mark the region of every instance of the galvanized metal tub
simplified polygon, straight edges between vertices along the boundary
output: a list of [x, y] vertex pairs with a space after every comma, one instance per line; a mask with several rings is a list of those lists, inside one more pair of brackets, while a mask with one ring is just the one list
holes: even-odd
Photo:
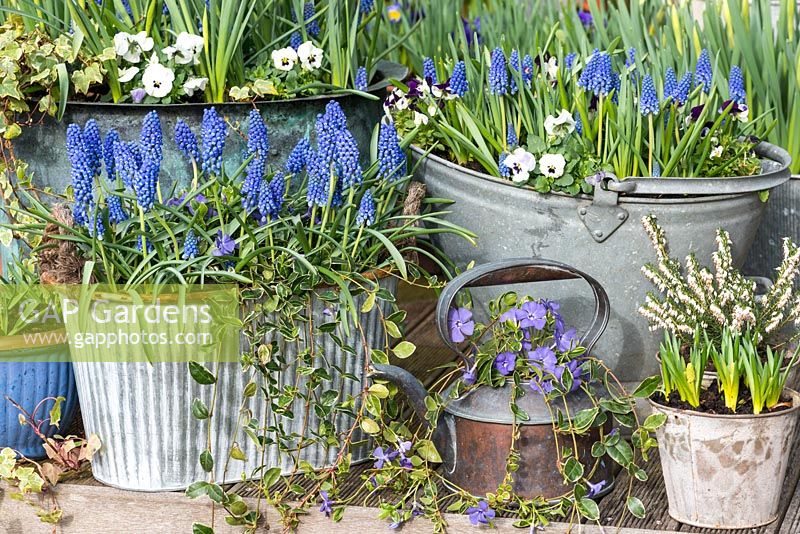
[[[763, 159], [764, 174], [753, 177], [710, 179], [630, 178], [598, 189], [593, 198], [553, 194], [543, 195], [502, 180], [458, 166], [430, 154], [418, 165], [416, 177], [427, 185], [429, 196], [452, 199], [455, 204], [443, 207], [449, 211], [448, 220], [478, 234], [477, 247], [448, 235], [436, 235], [436, 243], [461, 267], [474, 260], [478, 264], [526, 255], [553, 260], [575, 266], [598, 280], [608, 293], [611, 305], [610, 323], [595, 348], [596, 355], [604, 360], [623, 382], [634, 383], [657, 372], [658, 366], [652, 355], [658, 351], [660, 335], [649, 331], [647, 322], [637, 311], [652, 286], [639, 272], [643, 264], [655, 260], [655, 253], [640, 223], [641, 218], [650, 214], [657, 216], [669, 239], [672, 256], [682, 258], [693, 250], [702, 263], [710, 264], [716, 228], [723, 227], [731, 233], [735, 265], [742, 266], [754, 239], [766, 205], [759, 198], [759, 191], [772, 189], [788, 180], [790, 157], [783, 149], [762, 142], [757, 151]], [[591, 319], [592, 306], [589, 297], [579, 295], [567, 285], [553, 283], [540, 294], [561, 301], [569, 324], [587, 324]], [[473, 289], [479, 302], [488, 302], [487, 289]], [[414, 148], [417, 157], [423, 157], [423, 152]]]
[[[186, 184], [191, 178], [188, 165], [174, 143], [174, 129], [177, 119], [183, 119], [198, 135], [204, 110], [214, 105], [230, 124], [246, 131], [248, 113], [255, 107], [262, 113], [268, 128], [270, 144], [270, 164], [282, 166], [294, 146], [303, 136], [312, 131], [318, 114], [323, 113], [326, 105], [332, 99], [338, 100], [348, 118], [348, 123], [362, 153], [367, 153], [373, 129], [383, 114], [381, 99], [371, 100], [351, 93], [337, 96], [324, 95], [286, 100], [277, 100], [249, 103], [149, 105], [70, 102], [61, 121], [47, 116], [39, 123], [23, 127], [22, 135], [12, 141], [13, 156], [27, 162], [37, 185], [52, 187], [55, 192], [62, 193], [70, 183], [70, 166], [66, 151], [66, 125], [74, 122], [82, 125], [90, 118], [95, 118], [103, 135], [111, 128], [117, 129], [124, 140], [138, 141], [143, 118], [151, 110], [158, 110], [164, 134], [164, 157], [161, 173], [162, 188], [165, 192], [175, 182]], [[407, 68], [398, 64], [383, 61], [378, 64], [375, 82], [367, 91], [381, 97], [391, 79], [403, 79], [407, 74]], [[227, 167], [234, 170], [243, 160], [247, 141], [240, 135], [229, 133], [226, 142], [224, 161]]]
[[795, 243], [800, 242], [800, 187], [800, 175], [792, 175], [791, 179], [771, 191], [768, 205], [762, 222], [758, 229], [756, 238], [744, 266], [744, 272], [748, 274], [767, 277], [774, 277], [775, 270], [779, 267], [783, 258], [782, 239], [789, 236]]
[[[61, 407], [61, 417], [59, 428], [46, 423], [41, 429], [45, 436], [51, 437], [57, 434], [65, 434], [74, 419], [78, 402], [78, 397], [71, 363], [67, 361], [68, 346], [62, 343], [58, 344], [46, 345], [24, 348], [9, 348], [4, 351], [3, 360], [0, 364], [0, 449], [10, 447], [27, 458], [35, 460], [47, 457], [42, 441], [28, 425], [21, 425], [19, 421], [20, 411], [5, 399], [6, 395], [16, 402], [30, 414], [46, 398], [64, 397]], [[44, 420], [49, 418], [49, 412], [55, 402], [51, 401], [44, 402], [35, 415], [36, 419]], [[14, 337], [4, 339], [13, 343]], [[21, 345], [25, 342], [19, 339]], [[39, 361], [25, 361], [34, 359]]]
[[785, 394], [792, 400], [792, 407], [783, 411], [758, 415], [714, 415], [671, 408], [650, 401], [652, 409], [667, 416], [667, 422], [657, 430], [660, 457], [669, 505], [669, 516], [680, 522], [699, 527], [736, 529], [753, 528], [773, 522], [777, 519], [783, 484], [800, 412], [800, 393], [786, 389]]
[[[260, 393], [245, 400], [244, 389], [251, 380], [258, 382], [257, 376], [243, 373], [238, 363], [206, 364], [217, 378], [216, 400], [211, 386], [202, 386], [191, 378], [186, 363], [124, 363], [75, 361], [74, 366], [85, 431], [99, 436], [103, 446], [92, 460], [93, 476], [102, 483], [127, 490], [144, 491], [181, 490], [196, 481], [210, 478], [199, 465], [199, 455], [209, 447], [214, 458], [213, 479], [219, 484], [263, 476], [255, 469], [279, 467], [287, 474], [295, 465], [295, 460], [308, 462], [316, 469], [335, 463], [340, 449], [313, 442], [294, 455], [280, 454], [277, 445], [270, 445], [262, 452], [241, 428], [249, 419], [257, 419], [259, 429], [280, 423], [286, 433], [307, 437], [319, 428], [321, 420], [313, 410], [306, 410], [303, 399], [296, 399], [291, 407], [295, 419], [278, 418]], [[329, 336], [315, 339], [317, 350], [313, 366], [329, 370], [331, 380], [322, 382], [320, 391], [335, 390], [343, 397], [350, 395], [357, 398], [364, 389], [368, 355], [363, 346], [382, 347], [385, 335], [381, 317], [389, 311], [385, 303], [360, 316], [365, 341], [356, 330], [343, 341], [356, 348], [356, 354], [349, 354], [340, 349]], [[277, 341], [287, 363], [277, 377], [278, 385], [303, 388], [307, 379], [300, 371], [298, 356], [307, 346], [304, 334], [302, 342]], [[350, 449], [353, 463], [369, 458], [369, 442], [360, 429], [355, 428]], [[214, 412], [210, 420], [198, 420], [191, 414], [191, 403], [197, 397]], [[315, 325], [326, 322], [326, 303], [314, 297], [310, 307]], [[332, 422], [339, 434], [353, 428], [354, 419], [338, 413]], [[246, 456], [245, 462], [228, 458], [235, 444]], [[397, 280], [388, 277], [379, 283], [394, 294]], [[361, 295], [354, 299], [359, 309], [366, 296]], [[78, 326], [68, 317], [67, 332]], [[274, 432], [263, 431], [269, 438], [275, 438]], [[346, 378], [344, 374], [353, 374], [357, 380]]]

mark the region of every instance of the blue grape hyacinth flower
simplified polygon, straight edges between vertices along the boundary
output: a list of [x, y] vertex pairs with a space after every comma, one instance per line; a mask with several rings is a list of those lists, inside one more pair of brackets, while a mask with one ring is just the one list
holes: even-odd
[[658, 97], [652, 77], [650, 74], [646, 74], [643, 79], [640, 99], [639, 104], [640, 113], [645, 116], [658, 114], [660, 110], [659, 101]]
[[496, 47], [491, 53], [491, 57], [489, 73], [489, 90], [491, 95], [504, 95], [508, 92], [509, 80], [509, 74], [507, 68], [506, 58], [503, 51], [500, 47]]
[[201, 165], [203, 172], [216, 175], [220, 173], [222, 165], [222, 156], [224, 149], [227, 132], [227, 125], [224, 120], [217, 112], [215, 108], [211, 107], [204, 110], [201, 126], [201, 138], [202, 142]]
[[708, 94], [711, 88], [713, 73], [709, 55], [707, 49], [703, 49], [698, 59], [695, 69], [695, 88], [702, 85], [704, 93]]
[[450, 81], [450, 91], [457, 96], [462, 97], [469, 91], [469, 85], [466, 76], [466, 67], [464, 61], [459, 61], [454, 66]]

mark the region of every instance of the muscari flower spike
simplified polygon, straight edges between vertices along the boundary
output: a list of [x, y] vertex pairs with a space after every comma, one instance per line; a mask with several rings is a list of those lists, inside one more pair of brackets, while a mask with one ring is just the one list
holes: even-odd
[[707, 49], [703, 49], [698, 59], [695, 70], [695, 87], [702, 85], [703, 87], [703, 91], [708, 94], [710, 92], [713, 74], [709, 55]]
[[190, 229], [187, 234], [184, 243], [184, 250], [182, 254], [182, 259], [193, 259], [199, 255], [199, 241], [194, 231]]
[[368, 86], [367, 76], [367, 72], [365, 67], [361, 66], [358, 69], [355, 79], [355, 86], [357, 90], [362, 91], [366, 91]]
[[522, 60], [522, 78], [526, 85], [526, 86], [530, 87], [533, 78], [534, 66], [534, 62], [532, 57], [527, 53]]
[[144, 117], [139, 144], [142, 156], [142, 161], [138, 171], [133, 175], [132, 185], [137, 197], [137, 202], [141, 209], [147, 212], [154, 206], [162, 156], [162, 150], [163, 138], [160, 121], [157, 112], [152, 111]]
[[498, 159], [498, 164], [500, 175], [507, 178], [510, 177], [510, 169], [505, 165], [505, 161], [508, 154], [506, 153], [501, 153]]
[[393, 181], [402, 177], [407, 173], [407, 163], [406, 156], [400, 145], [400, 140], [394, 125], [392, 122], [382, 122], [379, 129], [378, 147], [377, 152], [379, 165], [378, 172], [378, 176], [389, 181]]
[[464, 61], [460, 61], [455, 64], [450, 81], [450, 89], [452, 93], [462, 98], [469, 90], [469, 85], [466, 76], [466, 67]]
[[227, 131], [227, 126], [223, 118], [219, 115], [213, 106], [204, 110], [201, 126], [201, 138], [202, 142], [201, 163], [201, 167], [204, 172], [215, 175], [220, 173], [222, 164], [222, 155], [224, 148]]
[[359, 7], [359, 12], [363, 15], [367, 14], [373, 10], [374, 6], [374, 0], [360, 0]]
[[433, 85], [438, 83], [438, 81], [435, 64], [433, 60], [429, 57], [425, 57], [423, 61], [423, 77], [429, 84]]
[[507, 144], [509, 148], [517, 146], [518, 142], [518, 138], [513, 124], [509, 123], [507, 126]]
[[308, 162], [308, 182], [306, 199], [309, 206], [326, 206], [328, 197], [329, 165], [325, 165], [318, 152], [310, 151]]
[[692, 74], [687, 71], [681, 79], [678, 84], [674, 97], [677, 104], [681, 106], [685, 105], [688, 100], [689, 95], [691, 91], [692, 79]]
[[176, 123], [174, 137], [176, 144], [185, 157], [191, 161], [195, 161], [199, 160], [199, 151], [197, 137], [188, 125], [182, 119], [178, 119]]
[[[320, 28], [318, 20], [314, 20], [306, 23], [306, 30], [309, 35], [314, 37], [318, 36], [320, 32]], [[309, 1], [304, 4], [304, 21], [308, 21], [315, 16], [315, 7], [313, 1]]]
[[244, 209], [250, 209], [256, 207], [259, 199], [259, 186], [264, 176], [269, 148], [268, 132], [262, 116], [258, 110], [254, 109], [250, 111], [248, 119], [247, 157], [252, 157], [246, 168], [246, 175], [241, 188], [242, 202]]
[[98, 125], [95, 119], [89, 119], [85, 125], [82, 134], [82, 138], [87, 161], [94, 175], [94, 176], [100, 176], [102, 167], [102, 145], [100, 133]]
[[375, 204], [372, 192], [371, 190], [367, 190], [362, 197], [356, 217], [356, 225], [361, 226], [370, 226], [374, 223], [375, 217]]
[[[120, 142], [120, 137], [118, 132], [111, 128], [107, 133], [103, 145], [103, 158], [106, 169], [107, 177], [108, 181], [113, 185], [117, 183], [116, 166], [114, 151], [115, 145]], [[120, 197], [110, 192], [106, 198], [106, 204], [108, 208], [108, 216], [110, 224], [117, 224], [127, 219], [127, 215], [124, 211]]]
[[640, 113], [643, 115], [656, 115], [659, 111], [659, 101], [653, 80], [650, 74], [648, 74], [643, 77], [641, 94], [639, 103]]
[[85, 149], [81, 128], [76, 124], [70, 124], [67, 128], [66, 143], [67, 151], [71, 166], [72, 183], [75, 200], [73, 211], [73, 218], [75, 223], [81, 225], [88, 225], [88, 209], [93, 203], [94, 173]]
[[742, 71], [739, 67], [735, 65], [731, 67], [729, 78], [729, 89], [730, 99], [739, 104], [746, 104], [746, 93]]
[[310, 149], [310, 143], [307, 138], [303, 138], [295, 145], [286, 162], [285, 167], [286, 172], [293, 175], [300, 174], [306, 166]]
[[[520, 70], [520, 60], [519, 53], [515, 48], [511, 53], [509, 59], [509, 65], [512, 70], [519, 72]], [[518, 91], [516, 80], [513, 74], [510, 77], [510, 86], [512, 94], [516, 94]]]
[[564, 64], [567, 70], [571, 70], [574, 64], [574, 62], [577, 56], [577, 54], [573, 52], [569, 53], [565, 56]]
[[506, 59], [503, 51], [500, 47], [496, 47], [491, 53], [491, 57], [489, 73], [489, 90], [491, 95], [504, 95], [508, 92], [509, 78], [509, 74], [507, 68]]
[[363, 180], [362, 168], [359, 162], [359, 153], [356, 141], [352, 134], [349, 130], [345, 129], [340, 131], [336, 139], [336, 155], [335, 160], [344, 189], [348, 189], [351, 187], [359, 187]]
[[592, 92], [597, 96], [606, 96], [618, 87], [619, 81], [618, 75], [613, 71], [611, 59], [610, 55], [605, 52], [601, 52], [596, 49], [585, 65], [578, 82], [578, 86], [584, 89]]
[[575, 121], [575, 129], [579, 136], [583, 134], [583, 125], [582, 120], [580, 114], [576, 111], [573, 116], [573, 117]]
[[290, 47], [297, 50], [303, 42], [301, 33], [298, 31], [296, 31], [291, 34], [290, 39]]
[[663, 89], [664, 100], [672, 98], [674, 102], [677, 92], [678, 88], [678, 84], [675, 72], [671, 67], [667, 67], [665, 74]]

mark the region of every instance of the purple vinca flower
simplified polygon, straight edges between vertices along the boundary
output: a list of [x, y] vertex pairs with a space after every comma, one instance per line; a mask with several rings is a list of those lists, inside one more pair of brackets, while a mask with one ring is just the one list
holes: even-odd
[[494, 368], [503, 376], [507, 376], [513, 372], [516, 365], [516, 355], [511, 352], [504, 352], [497, 355], [494, 362]]
[[587, 482], [588, 489], [587, 498], [592, 498], [597, 496], [602, 490], [606, 486], [607, 482], [606, 480], [602, 480], [595, 484], [588, 481]]
[[451, 339], [455, 343], [462, 343], [466, 338], [474, 333], [475, 324], [472, 318], [472, 313], [469, 309], [463, 308], [452, 308], [448, 314], [448, 327]]
[[578, 341], [576, 330], [573, 327], [565, 332], [555, 332], [555, 339], [556, 349], [561, 352], [567, 352], [574, 349], [578, 346]]
[[134, 88], [130, 93], [133, 102], [137, 104], [142, 102], [146, 96], [146, 92], [144, 88]]
[[212, 252], [212, 256], [219, 257], [231, 255], [238, 246], [234, 239], [230, 235], [224, 234], [220, 231], [218, 231], [215, 241], [215, 247]]
[[488, 525], [495, 517], [495, 511], [489, 507], [488, 503], [484, 500], [480, 500], [476, 506], [467, 508], [466, 512], [470, 519], [470, 522], [474, 525], [484, 524]]
[[474, 385], [477, 380], [477, 376], [476, 367], [474, 366], [471, 368], [465, 368], [462, 376], [462, 380], [465, 385]]
[[521, 307], [520, 320], [519, 326], [522, 328], [533, 328], [540, 331], [546, 324], [547, 309], [543, 304], [533, 301], [524, 303]]
[[532, 363], [543, 371], [549, 373], [554, 373], [557, 362], [557, 358], [552, 348], [545, 346], [541, 346], [528, 353], [528, 358]]
[[330, 517], [332, 510], [332, 502], [329, 496], [328, 492], [323, 490], [324, 491], [320, 491], [321, 502], [320, 511], [321, 512], [325, 513], [326, 516]]
[[385, 450], [381, 447], [378, 447], [373, 451], [372, 456], [377, 460], [374, 464], [374, 468], [379, 469], [383, 468], [386, 463], [390, 463], [397, 457], [399, 453], [389, 448]]

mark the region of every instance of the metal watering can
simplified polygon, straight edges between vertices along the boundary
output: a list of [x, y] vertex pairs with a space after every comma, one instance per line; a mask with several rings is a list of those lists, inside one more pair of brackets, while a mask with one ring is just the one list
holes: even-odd
[[[509, 407], [512, 385], [497, 388], [483, 386], [472, 389], [448, 404], [438, 420], [432, 439], [443, 460], [444, 474], [450, 482], [474, 495], [481, 495], [496, 491], [504, 478], [507, 457], [511, 446], [514, 416]], [[594, 278], [568, 265], [541, 259], [524, 258], [505, 260], [481, 265], [458, 276], [447, 285], [439, 298], [436, 315], [439, 334], [446, 345], [460, 356], [462, 351], [450, 340], [447, 324], [448, 313], [458, 293], [464, 288], [496, 286], [534, 282], [581, 279], [588, 283], [594, 296], [594, 318], [580, 341], [588, 354], [605, 329], [609, 316], [609, 302], [606, 292]], [[526, 394], [516, 402], [531, 418], [526, 421], [518, 421], [520, 436], [516, 443], [520, 456], [519, 468], [513, 475], [512, 488], [517, 495], [530, 498], [541, 496], [551, 500], [565, 493], [563, 478], [557, 466], [560, 455], [559, 446], [566, 446], [562, 437], [557, 445], [553, 432], [553, 420], [544, 398], [526, 387]], [[403, 390], [410, 404], [423, 422], [427, 411], [424, 400], [428, 393], [420, 382], [406, 370], [393, 365], [372, 364], [370, 377], [388, 380]], [[586, 393], [580, 389], [565, 396], [570, 415], [593, 406]], [[593, 463], [589, 449], [598, 438], [597, 428], [585, 435], [578, 437], [579, 456], [587, 466]], [[605, 491], [610, 490], [612, 479], [611, 462], [601, 462], [592, 479], [593, 484], [606, 480]], [[446, 399], [453, 384], [443, 395]]]

